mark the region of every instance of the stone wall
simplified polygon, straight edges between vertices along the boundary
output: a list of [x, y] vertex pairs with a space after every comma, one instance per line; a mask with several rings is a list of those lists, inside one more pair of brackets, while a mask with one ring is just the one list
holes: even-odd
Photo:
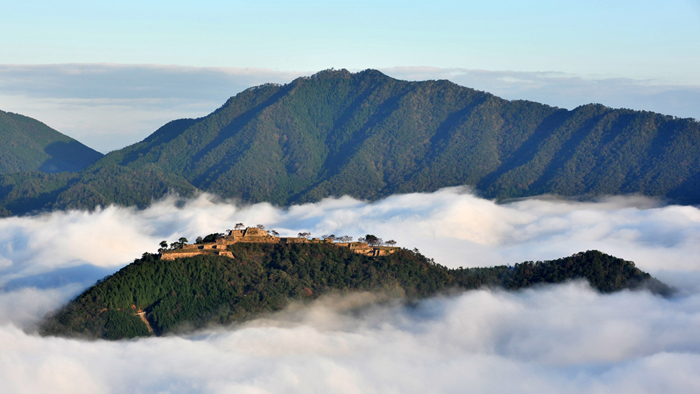
[[390, 254], [399, 249], [398, 247], [373, 247], [364, 242], [335, 243], [329, 239], [321, 239], [317, 238], [309, 239], [301, 237], [277, 237], [269, 235], [266, 231], [255, 228], [248, 228], [244, 230], [231, 230], [228, 236], [218, 239], [214, 243], [183, 245], [183, 248], [175, 251], [167, 251], [162, 254], [161, 258], [167, 260], [174, 260], [175, 258], [188, 257], [204, 254], [213, 254], [223, 256], [227, 256], [233, 258], [231, 252], [226, 251], [228, 245], [239, 243], [260, 243], [273, 244], [277, 243], [288, 244], [313, 243], [324, 243], [334, 245], [338, 247], [346, 247], [355, 253], [370, 256], [382, 256]]
[[229, 251], [225, 250], [207, 249], [191, 249], [193, 250], [184, 252], [180, 250], [176, 251], [171, 251], [165, 252], [161, 254], [161, 260], [174, 260], [178, 258], [192, 257], [200, 255], [213, 255], [234, 258], [233, 254]]
[[268, 236], [264, 237], [244, 237], [240, 239], [237, 239], [230, 243], [230, 244], [239, 243], [270, 243], [268, 244], [280, 243], [280, 238], [271, 236]]
[[295, 237], [287, 237], [283, 238], [280, 238], [280, 243], [285, 244], [290, 244], [307, 243], [310, 241], [309, 240], [305, 238]]
[[161, 254], [161, 260], [174, 260], [178, 258], [191, 257], [204, 254], [200, 251], [195, 249], [191, 252], [166, 252]]

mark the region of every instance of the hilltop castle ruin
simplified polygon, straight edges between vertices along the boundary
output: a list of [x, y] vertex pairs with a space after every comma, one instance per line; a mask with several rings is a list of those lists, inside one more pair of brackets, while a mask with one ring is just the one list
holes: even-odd
[[312, 243], [329, 244], [338, 247], [348, 248], [355, 253], [367, 256], [382, 256], [390, 254], [399, 249], [398, 247], [384, 246], [372, 246], [365, 242], [334, 242], [330, 239], [322, 239], [316, 238], [310, 239], [303, 237], [279, 237], [268, 234], [265, 230], [255, 227], [249, 227], [242, 230], [230, 230], [228, 235], [218, 238], [213, 242], [197, 244], [184, 244], [181, 249], [168, 250], [161, 253], [161, 259], [166, 260], [173, 260], [177, 258], [190, 257], [200, 255], [216, 255], [234, 258], [233, 254], [227, 250], [228, 246], [237, 243], [293, 244], [304, 243]]

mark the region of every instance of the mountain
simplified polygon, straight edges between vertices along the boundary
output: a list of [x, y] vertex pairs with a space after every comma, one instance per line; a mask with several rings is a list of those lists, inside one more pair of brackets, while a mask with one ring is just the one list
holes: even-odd
[[88, 289], [44, 322], [40, 332], [45, 335], [78, 336], [92, 338], [117, 339], [149, 335], [151, 330], [157, 335], [203, 327], [213, 324], [229, 324], [250, 319], [265, 313], [281, 310], [294, 301], [305, 303], [326, 294], [371, 291], [381, 293], [388, 299], [416, 300], [457, 289], [465, 290], [492, 287], [516, 290], [547, 283], [560, 283], [574, 279], [587, 279], [592, 287], [602, 292], [645, 288], [661, 294], [669, 294], [671, 289], [627, 261], [595, 251], [590, 251], [557, 260], [488, 268], [452, 269], [436, 264], [421, 254], [403, 249], [386, 256], [371, 258], [331, 244], [263, 244], [239, 243], [227, 247], [235, 258], [206, 255], [172, 260], [160, 260], [157, 255], [147, 254]]
[[245, 90], [206, 118], [172, 122], [142, 142], [110, 154], [100, 161], [136, 168], [151, 162], [188, 180], [195, 187], [227, 197], [238, 197], [251, 202], [267, 201], [283, 205], [348, 194], [359, 198], [374, 199], [396, 193], [433, 191], [446, 186], [473, 185], [488, 197], [505, 198], [551, 193], [569, 196], [632, 193], [674, 198], [686, 202], [700, 202], [700, 124], [693, 120], [588, 104], [571, 111], [526, 101], [509, 101], [446, 81], [409, 82], [396, 80], [372, 69], [355, 74], [343, 71], [324, 71], [307, 78], [300, 78], [287, 85], [265, 85]]
[[164, 196], [169, 193], [175, 193], [184, 197], [192, 197], [197, 190], [185, 180], [176, 175], [164, 172], [162, 168], [154, 165], [148, 165], [137, 168], [132, 168], [114, 165], [95, 168], [88, 168], [78, 173], [67, 173], [49, 174], [38, 172], [7, 174], [0, 177], [0, 217], [46, 210], [84, 209], [113, 204], [146, 208], [155, 198]]
[[0, 138], [3, 142], [0, 146], [0, 174], [33, 171], [37, 171], [46, 173], [71, 172], [79, 171], [102, 157], [102, 154], [59, 132], [34, 119], [17, 114], [0, 111]]
[[[150, 187], [145, 183], [123, 189], [140, 191], [129, 203], [142, 206], [166, 193], [171, 180], [173, 189], [191, 193], [196, 189], [247, 202], [269, 202], [280, 205], [316, 201], [324, 197], [347, 195], [371, 200], [397, 193], [430, 192], [446, 186], [471, 185], [485, 197], [502, 199], [547, 194], [582, 196], [637, 194], [663, 197], [677, 203], [700, 204], [700, 123], [692, 119], [681, 119], [649, 112], [609, 108], [598, 104], [584, 105], [571, 111], [527, 101], [511, 101], [445, 81], [411, 82], [396, 80], [372, 69], [353, 74], [345, 70], [329, 70], [282, 85], [268, 84], [244, 90], [207, 117], [171, 121], [143, 141], [107, 155], [77, 175], [70, 185], [56, 181], [63, 188], [44, 192], [43, 197], [25, 190], [22, 197], [34, 199], [33, 208], [60, 208], [68, 204], [85, 208], [95, 207], [96, 201], [122, 203], [127, 200], [114, 190], [107, 193], [94, 175], [134, 171], [160, 172], [160, 187]], [[16, 181], [0, 178], [0, 201], [7, 214], [22, 213], [14, 198]]]

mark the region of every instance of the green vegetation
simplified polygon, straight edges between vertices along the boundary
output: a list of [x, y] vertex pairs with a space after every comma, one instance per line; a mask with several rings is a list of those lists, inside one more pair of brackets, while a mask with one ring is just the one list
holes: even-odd
[[[85, 208], [111, 203], [142, 206], [167, 193], [169, 189], [191, 193], [197, 189], [248, 202], [269, 202], [280, 205], [316, 201], [325, 197], [347, 195], [372, 200], [398, 193], [429, 192], [447, 186], [472, 185], [485, 197], [504, 199], [551, 193], [566, 196], [634, 194], [665, 197], [676, 203], [700, 204], [700, 123], [692, 119], [681, 119], [650, 112], [613, 109], [598, 104], [584, 105], [571, 111], [527, 101], [510, 101], [445, 81], [404, 82], [392, 78], [372, 69], [357, 73], [329, 70], [282, 85], [269, 84], [251, 88], [229, 99], [222, 107], [204, 118], [172, 121], [141, 142], [108, 154], [81, 172], [70, 186], [71, 191], [48, 190], [42, 194], [15, 191], [17, 183], [0, 177], [0, 205], [13, 215], [27, 212], [27, 204], [16, 203], [16, 198], [35, 199], [32, 209], [70, 206]], [[120, 188], [106, 193], [100, 177], [144, 170], [162, 175], [152, 178], [157, 187], [148, 185], [149, 177], [136, 177], [132, 187], [128, 175]], [[124, 195], [137, 189], [136, 197]]]
[[0, 217], [21, 213], [53, 209], [68, 209], [91, 208], [113, 204], [146, 208], [152, 201], [154, 196], [161, 197], [171, 192], [184, 197], [194, 196], [196, 189], [185, 180], [175, 175], [166, 173], [157, 166], [149, 165], [139, 168], [131, 168], [119, 166], [111, 166], [87, 170], [77, 173], [69, 173], [47, 174], [39, 172], [9, 174], [0, 177]]
[[411, 301], [457, 289], [475, 289], [483, 287], [501, 287], [512, 291], [546, 283], [558, 283], [577, 278], [587, 279], [593, 287], [605, 293], [625, 289], [648, 288], [657, 293], [669, 294], [669, 288], [635, 267], [633, 263], [594, 250], [558, 260], [488, 268], [452, 269], [436, 264], [416, 251], [401, 250], [391, 255], [376, 258], [363, 256], [330, 244], [239, 244], [229, 246], [236, 259], [214, 256], [199, 256], [168, 261], [159, 260], [158, 255], [148, 254], [88, 289], [46, 321], [42, 328], [42, 334], [112, 339], [127, 338], [149, 335], [147, 327], [135, 313], [142, 310], [157, 335], [216, 324], [230, 324], [282, 309], [292, 301], [308, 302], [330, 292], [373, 291]]
[[78, 171], [102, 157], [103, 155], [73, 139], [54, 130], [37, 120], [17, 114], [0, 111], [0, 138], [2, 142], [0, 146], [0, 174], [4, 174], [31, 171], [40, 171], [45, 173], [72, 172]]

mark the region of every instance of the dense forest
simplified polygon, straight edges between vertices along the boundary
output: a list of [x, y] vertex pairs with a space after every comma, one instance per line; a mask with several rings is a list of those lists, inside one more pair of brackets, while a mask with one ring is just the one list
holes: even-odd
[[62, 209], [81, 209], [114, 204], [128, 206], [147, 207], [155, 197], [161, 197], [169, 193], [175, 193], [180, 196], [189, 197], [195, 195], [196, 189], [179, 176], [164, 172], [159, 166], [149, 165], [138, 168], [131, 168], [120, 166], [110, 166], [86, 170], [79, 173], [64, 172], [56, 174], [37, 172], [7, 174], [0, 177], [0, 217], [45, 210]]
[[45, 321], [41, 329], [42, 334], [93, 338], [118, 339], [152, 335], [147, 326], [136, 313], [142, 311], [156, 335], [200, 328], [214, 324], [228, 324], [244, 321], [266, 313], [280, 310], [293, 301], [308, 302], [325, 294], [358, 291], [380, 292], [391, 298], [400, 298], [411, 301], [450, 291], [500, 287], [509, 290], [516, 290], [546, 283], [558, 283], [579, 278], [588, 280], [592, 287], [602, 292], [644, 288], [660, 294], [669, 294], [671, 290], [667, 286], [635, 267], [633, 263], [594, 250], [553, 261], [523, 263], [512, 266], [450, 269], [435, 263], [418, 252], [404, 249], [388, 256], [367, 257], [330, 244], [239, 244], [228, 246], [235, 258], [205, 255], [168, 261], [160, 260], [158, 255], [147, 254], [88, 289]]
[[102, 157], [102, 154], [59, 132], [34, 119], [17, 114], [0, 111], [0, 170], [0, 174], [34, 171], [46, 173], [71, 172], [79, 171]]
[[270, 84], [250, 88], [229, 99], [223, 106], [204, 118], [173, 120], [142, 141], [107, 155], [68, 179], [64, 174], [49, 175], [46, 182], [51, 187], [29, 188], [23, 186], [36, 180], [37, 173], [0, 176], [0, 215], [19, 214], [43, 209], [88, 208], [111, 203], [143, 206], [171, 191], [191, 195], [196, 189], [247, 202], [268, 202], [280, 205], [317, 201], [325, 197], [346, 195], [372, 200], [398, 193], [429, 192], [448, 186], [470, 185], [487, 198], [503, 199], [546, 194], [589, 197], [600, 195], [638, 194], [663, 197], [680, 204], [700, 204], [700, 123], [692, 119], [681, 119], [650, 112], [614, 109], [595, 103], [568, 110], [522, 100], [511, 101], [445, 81], [412, 82], [396, 80], [372, 69], [353, 74], [345, 70], [329, 70], [282, 85]]

